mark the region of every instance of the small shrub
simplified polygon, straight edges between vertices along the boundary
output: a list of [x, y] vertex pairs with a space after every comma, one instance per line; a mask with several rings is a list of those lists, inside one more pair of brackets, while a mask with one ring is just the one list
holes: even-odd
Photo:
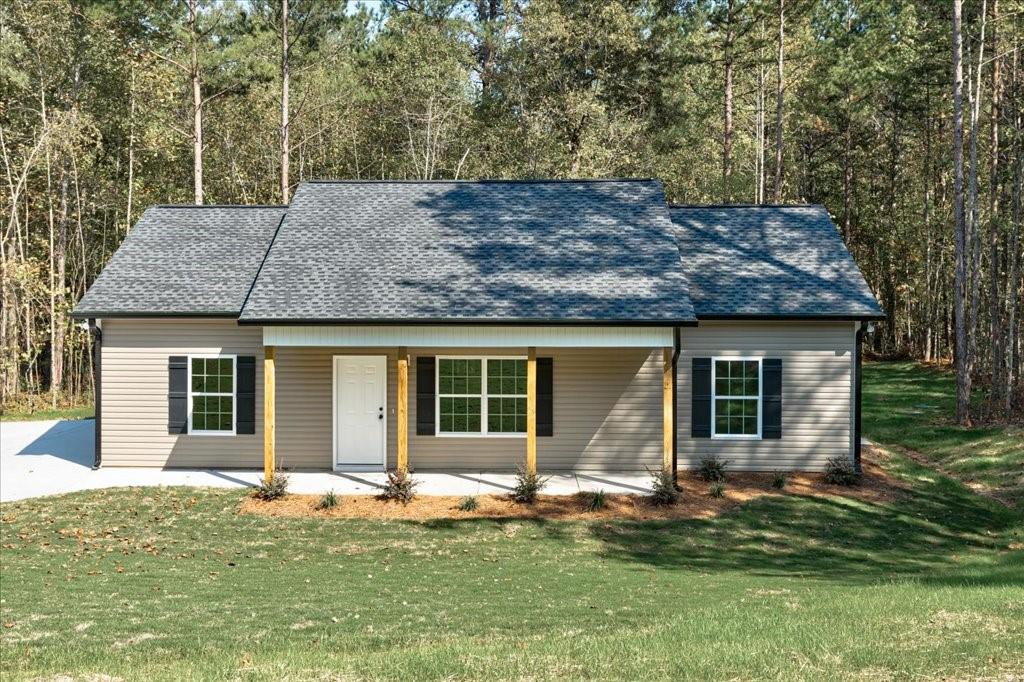
[[771, 488], [782, 490], [785, 486], [787, 481], [785, 473], [780, 471], [775, 471], [771, 483]]
[[415, 496], [415, 489], [420, 483], [413, 479], [410, 472], [403, 469], [398, 469], [387, 472], [387, 481], [379, 497], [384, 500], [389, 501], [397, 501], [403, 504], [407, 504], [413, 500]]
[[669, 506], [677, 503], [681, 496], [680, 491], [677, 489], [673, 475], [671, 471], [664, 470], [650, 471], [652, 478], [652, 492], [651, 499], [653, 503], [659, 506]]
[[336, 493], [332, 490], [330, 490], [321, 497], [316, 506], [316, 509], [321, 510], [325, 510], [332, 509], [338, 505], [339, 501]]
[[825, 482], [832, 485], [849, 486], [859, 485], [861, 481], [861, 475], [855, 470], [851, 461], [846, 457], [840, 456], [829, 459], [827, 463], [824, 478]]
[[529, 472], [524, 465], [518, 467], [516, 478], [516, 484], [511, 494], [512, 499], [518, 502], [528, 504], [535, 502], [537, 496], [541, 489], [546, 485], [548, 478], [539, 476], [536, 472]]
[[724, 497], [725, 487], [723, 483], [718, 481], [712, 483], [709, 487], [709, 492], [710, 496], [716, 498], [720, 498]]
[[716, 456], [709, 456], [701, 459], [697, 470], [698, 477], [707, 482], [724, 482], [726, 479], [725, 470], [729, 463], [729, 460], [723, 460]]
[[477, 510], [479, 505], [476, 496], [471, 495], [463, 498], [458, 505], [458, 509], [465, 512], [471, 512]]
[[272, 501], [282, 498], [287, 494], [287, 490], [289, 479], [287, 475], [280, 471], [274, 471], [269, 479], [262, 479], [259, 485], [253, 492], [253, 496], [264, 501]]
[[593, 512], [604, 509], [607, 503], [606, 494], [602, 488], [596, 491], [589, 493], [584, 493], [585, 497], [585, 506], [588, 512]]

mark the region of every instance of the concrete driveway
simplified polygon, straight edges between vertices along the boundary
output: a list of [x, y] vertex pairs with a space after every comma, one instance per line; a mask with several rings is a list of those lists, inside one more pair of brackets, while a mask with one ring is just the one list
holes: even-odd
[[[262, 470], [111, 468], [91, 469], [94, 458], [94, 420], [81, 420], [14, 422], [0, 422], [0, 502], [99, 488], [150, 486], [200, 486], [230, 488], [255, 487], [262, 475]], [[516, 484], [514, 475], [502, 473], [472, 472], [431, 473], [415, 473], [420, 483], [417, 492], [427, 495], [505, 494]], [[610, 493], [648, 493], [651, 487], [648, 474], [629, 472], [625, 473], [564, 474], [552, 475], [543, 493], [550, 494], [571, 494], [602, 489]], [[289, 491], [297, 493], [319, 494], [331, 490], [343, 495], [376, 493], [385, 481], [384, 473], [295, 472], [290, 474]]]

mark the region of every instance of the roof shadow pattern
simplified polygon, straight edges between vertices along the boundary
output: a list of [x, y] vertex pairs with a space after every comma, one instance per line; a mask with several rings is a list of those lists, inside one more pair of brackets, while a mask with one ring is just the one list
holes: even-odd
[[702, 206], [670, 207], [670, 213], [676, 228], [683, 266], [690, 280], [690, 296], [698, 316], [882, 317], [883, 312], [823, 206]]
[[693, 310], [660, 183], [653, 181], [387, 183], [383, 182], [304, 183], [299, 189], [241, 313], [241, 321], [370, 321], [619, 322], [666, 324], [693, 320]]

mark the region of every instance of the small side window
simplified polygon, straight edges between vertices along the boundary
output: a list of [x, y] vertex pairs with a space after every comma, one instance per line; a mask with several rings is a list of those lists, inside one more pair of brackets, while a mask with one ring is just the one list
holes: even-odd
[[713, 363], [712, 392], [712, 437], [729, 438], [761, 438], [761, 359], [733, 358], [716, 358]]
[[236, 414], [236, 356], [192, 356], [189, 360], [189, 407], [190, 433], [201, 435], [231, 435], [235, 434]]

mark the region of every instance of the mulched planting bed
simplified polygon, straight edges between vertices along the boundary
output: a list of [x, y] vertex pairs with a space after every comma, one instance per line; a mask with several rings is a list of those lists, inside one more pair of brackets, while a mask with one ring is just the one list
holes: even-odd
[[[689, 473], [681, 473], [678, 480], [682, 489], [681, 502], [671, 506], [654, 506], [645, 495], [606, 493], [604, 509], [588, 511], [590, 495], [585, 493], [574, 495], [540, 495], [534, 505], [517, 503], [505, 495], [481, 494], [476, 496], [478, 507], [473, 512], [457, 509], [464, 497], [419, 495], [408, 504], [386, 501], [370, 495], [338, 495], [338, 506], [330, 509], [316, 509], [320, 495], [290, 494], [279, 500], [266, 502], [250, 497], [244, 499], [239, 513], [284, 517], [397, 519], [422, 521], [434, 519], [521, 518], [568, 520], [663, 520], [713, 517], [728, 511], [747, 501], [766, 495], [817, 496], [836, 496], [871, 502], [889, 502], [905, 493], [905, 488], [875, 463], [865, 461], [865, 471], [861, 486], [845, 487], [825, 484], [820, 473], [789, 473], [784, 490], [771, 488], [772, 474], [750, 473], [729, 473], [723, 498], [714, 498], [709, 493], [709, 484]], [[875, 458], [885, 456], [880, 450], [874, 450]]]

